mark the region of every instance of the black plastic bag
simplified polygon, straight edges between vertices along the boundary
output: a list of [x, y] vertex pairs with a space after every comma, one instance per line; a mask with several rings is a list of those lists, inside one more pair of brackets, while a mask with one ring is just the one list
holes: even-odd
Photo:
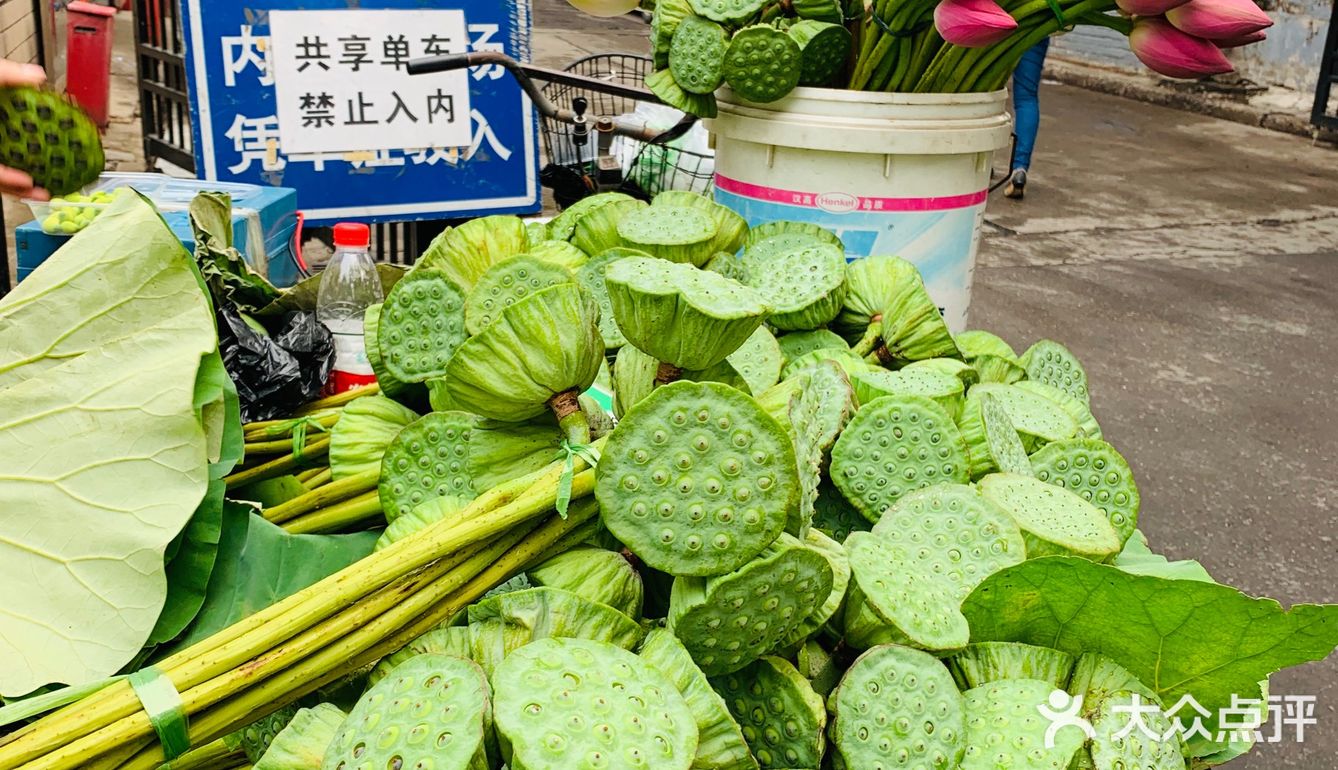
[[226, 369], [236, 385], [240, 400], [242, 421], [246, 423], [290, 416], [296, 409], [318, 397], [330, 374], [334, 360], [334, 340], [328, 329], [317, 321], [314, 312], [290, 312], [285, 314], [272, 337], [265, 336], [247, 324], [232, 306], [223, 306], [218, 311], [220, 350]]

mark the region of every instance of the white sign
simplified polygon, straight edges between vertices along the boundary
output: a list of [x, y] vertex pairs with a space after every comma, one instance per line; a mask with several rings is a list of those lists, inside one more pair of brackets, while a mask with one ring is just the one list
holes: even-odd
[[468, 70], [410, 77], [406, 63], [413, 58], [466, 52], [470, 43], [463, 10], [374, 10], [294, 11], [272, 10], [269, 15], [271, 37], [270, 70], [276, 89], [278, 130], [285, 154], [470, 147], [472, 139]]

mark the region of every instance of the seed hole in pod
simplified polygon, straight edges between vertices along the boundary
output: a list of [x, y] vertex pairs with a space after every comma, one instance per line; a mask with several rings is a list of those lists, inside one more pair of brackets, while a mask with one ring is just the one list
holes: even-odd
[[398, 755], [393, 755], [387, 763], [387, 770], [402, 770], [404, 764], [402, 757]]

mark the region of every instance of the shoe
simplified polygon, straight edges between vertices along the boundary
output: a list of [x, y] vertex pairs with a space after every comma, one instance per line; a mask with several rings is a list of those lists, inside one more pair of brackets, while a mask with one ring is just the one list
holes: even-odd
[[1004, 197], [1012, 199], [1023, 199], [1025, 194], [1025, 188], [1027, 180], [1027, 170], [1019, 168], [1014, 170], [1004, 191]]

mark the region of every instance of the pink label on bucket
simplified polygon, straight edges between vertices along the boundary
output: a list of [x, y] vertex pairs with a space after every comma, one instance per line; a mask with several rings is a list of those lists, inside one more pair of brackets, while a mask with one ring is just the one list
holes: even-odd
[[763, 186], [736, 180], [718, 174], [714, 177], [716, 189], [756, 200], [813, 208], [837, 214], [860, 211], [915, 212], [944, 211], [971, 207], [985, 203], [988, 190], [963, 195], [907, 198], [867, 197], [837, 192], [817, 193], [787, 190]]

